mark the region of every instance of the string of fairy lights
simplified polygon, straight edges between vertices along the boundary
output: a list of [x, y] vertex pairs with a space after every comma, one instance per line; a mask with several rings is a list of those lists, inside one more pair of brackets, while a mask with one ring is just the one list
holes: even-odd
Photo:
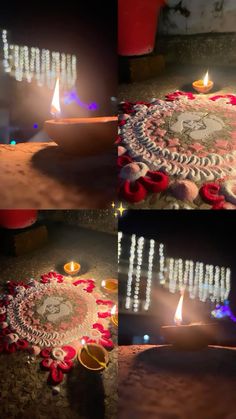
[[153, 287], [157, 284], [168, 289], [170, 293], [176, 293], [185, 289], [191, 299], [198, 299], [203, 302], [210, 301], [214, 303], [221, 303], [227, 300], [231, 289], [231, 271], [229, 267], [222, 267], [197, 261], [178, 259], [165, 256], [165, 247], [163, 243], [159, 243], [152, 239], [150, 240], [143, 237], [138, 237], [134, 234], [130, 237], [118, 232], [118, 264], [124, 263], [122, 257], [125, 253], [127, 259], [127, 249], [129, 255], [126, 293], [125, 302], [125, 309], [137, 312], [141, 309], [141, 303], [144, 310], [149, 311], [151, 304], [151, 292]]
[[60, 84], [62, 88], [69, 89], [75, 86], [77, 75], [77, 60], [75, 54], [68, 54], [32, 47], [9, 44], [8, 39], [8, 32], [4, 29], [2, 32], [3, 58], [3, 64], [5, 72], [15, 77], [16, 81], [22, 81], [24, 80], [30, 83], [34, 80], [38, 86], [46, 86], [50, 89], [54, 88], [57, 77], [60, 76]]

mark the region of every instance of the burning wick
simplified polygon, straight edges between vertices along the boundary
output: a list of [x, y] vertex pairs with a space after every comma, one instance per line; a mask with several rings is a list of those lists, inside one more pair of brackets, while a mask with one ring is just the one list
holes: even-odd
[[51, 113], [56, 121], [58, 120], [61, 113], [60, 100], [60, 91], [59, 80], [59, 76], [56, 81], [56, 83], [55, 87], [52, 101], [51, 106]]

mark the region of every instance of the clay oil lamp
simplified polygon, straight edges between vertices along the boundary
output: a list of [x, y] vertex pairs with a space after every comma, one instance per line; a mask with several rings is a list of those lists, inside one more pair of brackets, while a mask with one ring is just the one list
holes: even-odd
[[64, 266], [64, 270], [67, 274], [72, 275], [74, 275], [78, 273], [81, 267], [80, 264], [72, 261], [70, 262], [65, 264]]
[[45, 121], [44, 128], [51, 140], [57, 143], [62, 149], [64, 151], [74, 155], [85, 156], [94, 155], [108, 151], [113, 149], [113, 147], [117, 132], [117, 116], [93, 117], [88, 117], [84, 118], [80, 117], [76, 118], [61, 118], [60, 99], [59, 77], [56, 82], [54, 93], [51, 106], [51, 112], [53, 119]]
[[117, 293], [118, 287], [118, 283], [117, 279], [109, 278], [107, 278], [101, 282], [101, 286], [104, 291], [108, 293]]
[[82, 340], [82, 346], [79, 351], [78, 354], [78, 359], [81, 364], [87, 369], [93, 371], [100, 371], [106, 368], [109, 362], [109, 355], [105, 348], [99, 344], [91, 343], [86, 344], [84, 340]]
[[166, 342], [172, 344], [173, 348], [184, 350], [198, 350], [207, 347], [211, 336], [213, 335], [214, 329], [215, 324], [204, 324], [200, 322], [198, 323], [182, 324], [182, 308], [183, 304], [184, 294], [182, 294], [179, 301], [174, 317], [175, 325], [171, 326], [162, 326], [161, 329], [162, 336], [164, 337]]
[[199, 93], [207, 93], [212, 89], [214, 84], [213, 81], [209, 80], [209, 79], [208, 70], [203, 80], [198, 80], [193, 82], [192, 85], [195, 90]]
[[112, 322], [114, 326], [118, 327], [118, 316], [117, 307], [115, 304], [111, 310], [111, 322]]

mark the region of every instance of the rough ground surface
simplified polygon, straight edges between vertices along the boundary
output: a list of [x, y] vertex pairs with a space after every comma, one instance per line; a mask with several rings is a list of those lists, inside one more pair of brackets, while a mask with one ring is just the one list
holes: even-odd
[[236, 351], [231, 348], [217, 347], [210, 347], [205, 350], [197, 352], [183, 352], [173, 351], [169, 346], [156, 346], [147, 345], [143, 346], [119, 346], [119, 382], [118, 386], [119, 396], [119, 419], [126, 419], [130, 418], [141, 419], [147, 418], [154, 419], [236, 419], [235, 387], [236, 383]]
[[[120, 84], [119, 89], [119, 100], [136, 101], [148, 101], [153, 98], [164, 99], [166, 94], [178, 90], [194, 92], [191, 85], [194, 80], [201, 79], [205, 74], [208, 68], [205, 68], [204, 65], [200, 66], [174, 64], [170, 64], [162, 74], [154, 78], [145, 81], [132, 83], [133, 84]], [[214, 87], [210, 93], [217, 94], [230, 93], [235, 94], [236, 90], [236, 71], [235, 67], [231, 68], [211, 66], [209, 69], [209, 77], [215, 82]]]
[[53, 143], [22, 143], [15, 146], [9, 145], [0, 145], [0, 163], [1, 181], [0, 196], [1, 208], [36, 208], [40, 209], [61, 208], [68, 208], [72, 209], [85, 208], [109, 208], [111, 201], [115, 200], [116, 179], [115, 158], [114, 153], [104, 155], [81, 158], [71, 155], [63, 153], [57, 145]]
[[[27, 353], [19, 353], [10, 355], [0, 354], [0, 419], [45, 419], [49, 418], [56, 419], [115, 419], [117, 403], [117, 350], [115, 349], [110, 352], [111, 361], [107, 370], [102, 373], [89, 373], [82, 367], [78, 365], [70, 372], [58, 395], [52, 395], [51, 389], [47, 385], [46, 381], [47, 373], [39, 370], [39, 358], [28, 359]], [[0, 264], [1, 268], [0, 283], [2, 289], [7, 280], [22, 280], [32, 277], [38, 278], [43, 273], [53, 270], [63, 273], [62, 267], [65, 262], [72, 259], [81, 262], [81, 277], [88, 278], [95, 277], [99, 288], [100, 281], [106, 277], [116, 277], [116, 236], [76, 227], [53, 223], [49, 227], [49, 240], [47, 245], [38, 250], [17, 258], [8, 256], [0, 255]], [[113, 341], [117, 343], [117, 328], [112, 328]]]

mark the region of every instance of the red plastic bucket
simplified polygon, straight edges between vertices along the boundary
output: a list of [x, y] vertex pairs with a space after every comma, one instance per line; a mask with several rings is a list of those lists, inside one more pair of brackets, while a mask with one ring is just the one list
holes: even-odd
[[129, 56], [149, 54], [153, 51], [155, 44], [155, 39], [159, 14], [161, 9], [165, 4], [165, 0], [118, 0], [118, 54], [124, 56]]
[[0, 227], [3, 227], [9, 229], [18, 229], [25, 228], [34, 224], [37, 219], [37, 210], [30, 210], [18, 209], [16, 210], [0, 210]]

